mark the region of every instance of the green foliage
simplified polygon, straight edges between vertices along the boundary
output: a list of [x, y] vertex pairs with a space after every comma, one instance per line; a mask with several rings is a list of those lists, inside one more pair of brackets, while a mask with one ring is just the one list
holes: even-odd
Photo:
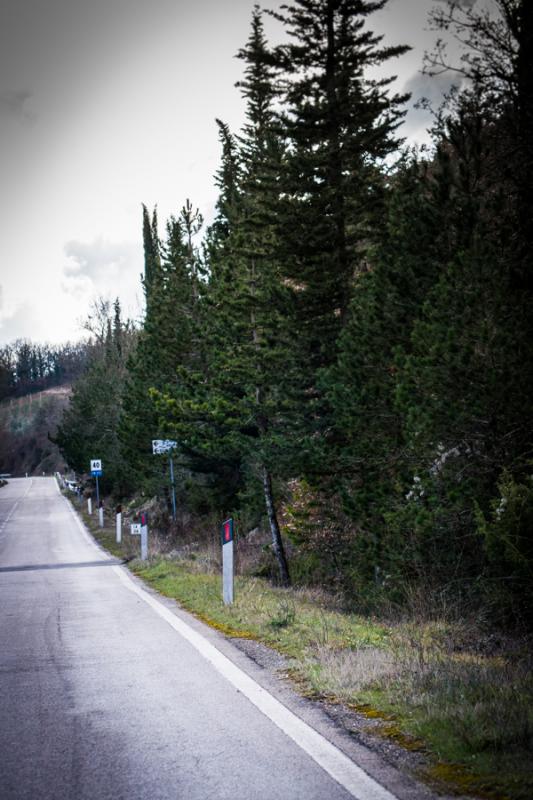
[[200, 264], [192, 239], [201, 229], [202, 218], [187, 200], [178, 217], [171, 217], [167, 223], [165, 240], [160, 242], [157, 230], [157, 219], [154, 212], [151, 225], [147, 223], [148, 216], [144, 208], [144, 239], [146, 269], [144, 283], [146, 299], [146, 314], [137, 345], [128, 362], [128, 373], [119, 430], [119, 436], [122, 455], [129, 465], [129, 478], [131, 490], [142, 491], [151, 495], [163, 493], [168, 480], [165, 473], [168, 468], [167, 459], [152, 456], [152, 439], [161, 438], [163, 432], [153, 394], [178, 383], [178, 370], [191, 365], [194, 359], [194, 335], [195, 309], [198, 300]]
[[91, 324], [95, 337], [94, 346], [86, 373], [75, 383], [69, 407], [65, 411], [54, 440], [59, 446], [69, 466], [81, 475], [89, 473], [90, 459], [100, 458], [104, 465], [104, 475], [101, 481], [103, 490], [112, 491], [119, 495], [126, 489], [128, 477], [127, 468], [120, 451], [118, 436], [118, 427], [126, 375], [126, 362], [135, 337], [131, 323], [122, 321], [118, 300], [112, 312], [109, 303], [102, 301], [97, 305], [95, 319]]
[[10, 397], [22, 396], [34, 392], [39, 392], [55, 386], [69, 384], [83, 373], [87, 363], [90, 346], [87, 342], [71, 343], [55, 346], [44, 344], [36, 344], [23, 339], [19, 339], [0, 348], [0, 401]]
[[315, 369], [333, 363], [336, 343], [351, 297], [353, 276], [364, 266], [368, 243], [374, 238], [374, 226], [381, 213], [384, 177], [378, 165], [399, 146], [393, 134], [403, 115], [403, 104], [408, 96], [390, 95], [390, 79], [372, 80], [367, 73], [369, 67], [383, 64], [407, 51], [407, 46], [384, 47], [380, 36], [374, 34], [368, 26], [368, 18], [387, 2], [370, 3], [353, 0], [297, 0], [275, 16], [282, 21], [290, 41], [276, 50], [280, 71], [282, 109], [280, 123], [288, 144], [287, 156], [281, 176], [284, 197], [279, 222], [286, 249], [285, 269], [296, 290], [296, 328], [302, 357], [308, 364], [308, 383], [312, 386], [315, 379]]
[[69, 387], [55, 387], [38, 394], [32, 393], [22, 397], [11, 399], [0, 405], [0, 473], [6, 473], [16, 476], [27, 474], [41, 475], [43, 471], [50, 474], [57, 470], [64, 470], [64, 464], [57, 447], [51, 439], [54, 435], [63, 413], [69, 402]]
[[[246, 475], [262, 480], [268, 512], [273, 530], [277, 527], [272, 492], [272, 472], [280, 475], [290, 457], [290, 443], [296, 427], [293, 397], [294, 368], [287, 324], [290, 294], [282, 282], [273, 209], [279, 192], [276, 181], [281, 161], [281, 146], [272, 126], [271, 104], [273, 95], [270, 62], [259, 13], [255, 8], [249, 42], [239, 55], [246, 61], [245, 80], [240, 84], [247, 101], [247, 121], [237, 146], [226, 126], [219, 122], [223, 151], [223, 166], [219, 176], [220, 196], [217, 219], [209, 239], [209, 280], [201, 299], [199, 314], [202, 338], [202, 355], [193, 374], [183, 375], [187, 385], [158, 393], [160, 409], [168, 431], [179, 440], [183, 451], [219, 473], [223, 464], [236, 473], [235, 489], [242, 488]], [[278, 530], [275, 535], [275, 549], [283, 550]]]
[[[152, 438], [177, 439], [178, 502], [195, 511], [237, 514], [256, 525], [267, 516], [284, 583], [288, 581], [281, 529], [290, 537], [298, 579], [332, 584], [360, 607], [371, 608], [381, 603], [408, 604], [414, 592], [473, 605], [517, 623], [531, 614], [527, 585], [531, 577], [531, 461], [533, 450], [532, 184], [533, 101], [531, 64], [533, 17], [524, 0], [497, 0], [494, 15], [455, 2], [433, 13], [435, 26], [454, 31], [467, 45], [461, 69], [471, 80], [435, 113], [433, 149], [417, 155], [402, 153], [396, 135], [406, 97], [393, 94], [390, 79], [371, 79], [368, 70], [406, 52], [404, 46], [388, 47], [371, 30], [372, 13], [385, 7], [385, 0], [298, 0], [272, 15], [283, 25], [288, 41], [274, 48], [267, 41], [259, 8], [254, 8], [249, 38], [238, 54], [244, 68], [239, 86], [246, 104], [245, 124], [237, 134], [217, 120], [223, 157], [215, 179], [219, 194], [215, 219], [198, 248], [202, 219], [189, 202], [167, 224], [164, 242], [159, 239], [156, 213], [143, 208], [145, 318], [133, 353], [118, 313], [103, 325], [89, 369], [77, 386], [59, 435], [70, 463], [82, 470], [95, 451], [110, 463], [116, 485], [159, 495], [164, 494], [166, 462], [151, 455]], [[6, 353], [0, 360], [0, 385], [10, 392], [12, 365]], [[432, 65], [443, 69], [446, 55], [438, 48]], [[26, 349], [20, 348], [21, 374], [29, 368]]]
[[488, 562], [488, 585], [489, 597], [500, 605], [500, 615], [533, 615], [533, 605], [530, 598], [530, 588], [533, 577], [533, 475], [525, 475], [523, 481], [518, 481], [505, 469], [498, 484], [499, 496], [491, 501], [490, 513], [484, 514], [478, 510], [477, 519], [479, 531], [483, 538], [483, 542]]

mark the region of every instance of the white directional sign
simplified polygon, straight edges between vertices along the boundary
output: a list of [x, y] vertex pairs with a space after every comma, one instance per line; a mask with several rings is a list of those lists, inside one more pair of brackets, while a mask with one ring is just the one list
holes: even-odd
[[141, 523], [131, 523], [130, 527], [130, 531], [131, 535], [141, 535], [141, 527], [142, 529]]
[[161, 440], [152, 440], [152, 446], [153, 454], [163, 454], [177, 447], [177, 442], [172, 440]]
[[102, 475], [103, 468], [101, 459], [92, 459], [90, 463], [90, 471], [93, 476], [97, 476]]

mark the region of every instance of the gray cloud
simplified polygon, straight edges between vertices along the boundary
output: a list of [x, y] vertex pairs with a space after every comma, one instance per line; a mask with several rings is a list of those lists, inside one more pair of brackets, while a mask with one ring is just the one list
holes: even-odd
[[444, 73], [433, 77], [418, 71], [411, 76], [403, 86], [403, 91], [411, 93], [411, 100], [409, 101], [408, 114], [401, 133], [413, 142], [429, 144], [430, 138], [428, 132], [434, 122], [432, 111], [436, 111], [442, 103], [444, 96], [450, 92], [453, 86], [461, 85], [462, 81], [461, 77], [453, 73]]
[[13, 118], [19, 122], [24, 123], [29, 123], [33, 122], [35, 118], [35, 113], [27, 106], [32, 97], [32, 93], [26, 90], [5, 90], [0, 93], [0, 116], [4, 116]]
[[410, 77], [404, 85], [403, 90], [411, 94], [411, 102], [414, 106], [424, 99], [428, 101], [433, 105], [438, 105], [442, 100], [443, 96], [450, 92], [453, 86], [461, 86], [463, 80], [461, 76], [455, 73], [447, 72], [433, 76], [428, 75], [418, 71]]

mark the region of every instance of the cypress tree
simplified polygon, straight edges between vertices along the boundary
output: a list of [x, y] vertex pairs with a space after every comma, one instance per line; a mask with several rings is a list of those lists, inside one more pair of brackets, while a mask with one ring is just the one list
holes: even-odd
[[124, 398], [124, 409], [120, 424], [120, 437], [124, 457], [130, 466], [132, 487], [155, 493], [161, 492], [162, 480], [159, 463], [152, 457], [152, 440], [162, 435], [159, 414], [152, 396], [152, 390], [165, 388], [176, 384], [178, 368], [191, 359], [192, 339], [192, 311], [195, 298], [195, 267], [191, 258], [190, 227], [194, 214], [189, 202], [182, 211], [179, 218], [171, 217], [166, 226], [166, 239], [161, 245], [158, 241], [155, 213], [147, 235], [146, 214], [143, 214], [146, 246], [144, 287], [146, 298], [146, 311], [144, 323], [137, 346], [128, 363], [129, 375]]
[[143, 222], [143, 235], [144, 265], [143, 286], [145, 297], [146, 308], [148, 309], [150, 291], [152, 284], [156, 279], [160, 264], [160, 246], [157, 227], [157, 212], [155, 208], [151, 217], [146, 206], [142, 204]]

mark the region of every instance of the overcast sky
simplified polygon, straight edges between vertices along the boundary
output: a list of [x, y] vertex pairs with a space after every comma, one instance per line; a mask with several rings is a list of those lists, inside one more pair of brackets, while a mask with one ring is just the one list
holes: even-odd
[[[241, 75], [242, 63], [233, 56], [247, 40], [253, 0], [61, 0], [0, 0], [0, 344], [21, 336], [52, 343], [81, 337], [80, 325], [94, 296], [120, 296], [129, 314], [139, 317], [142, 297], [139, 277], [142, 269], [141, 204], [158, 205], [160, 222], [179, 210], [188, 196], [210, 221], [216, 197], [212, 177], [220, 160], [215, 117], [220, 117], [235, 130], [242, 124], [243, 104], [234, 83]], [[441, 87], [420, 74], [424, 49], [430, 48], [436, 34], [427, 31], [427, 15], [433, 0], [390, 0], [385, 9], [371, 17], [370, 28], [385, 35], [387, 43], [409, 43], [414, 50], [389, 65], [389, 72], [398, 75], [397, 88], [413, 91], [413, 102], [422, 95], [437, 96]], [[427, 119], [412, 108], [402, 132], [412, 141], [424, 142]], [[278, 24], [269, 19], [267, 31], [272, 44], [281, 36]], [[265, 5], [276, 9], [279, 1]]]

